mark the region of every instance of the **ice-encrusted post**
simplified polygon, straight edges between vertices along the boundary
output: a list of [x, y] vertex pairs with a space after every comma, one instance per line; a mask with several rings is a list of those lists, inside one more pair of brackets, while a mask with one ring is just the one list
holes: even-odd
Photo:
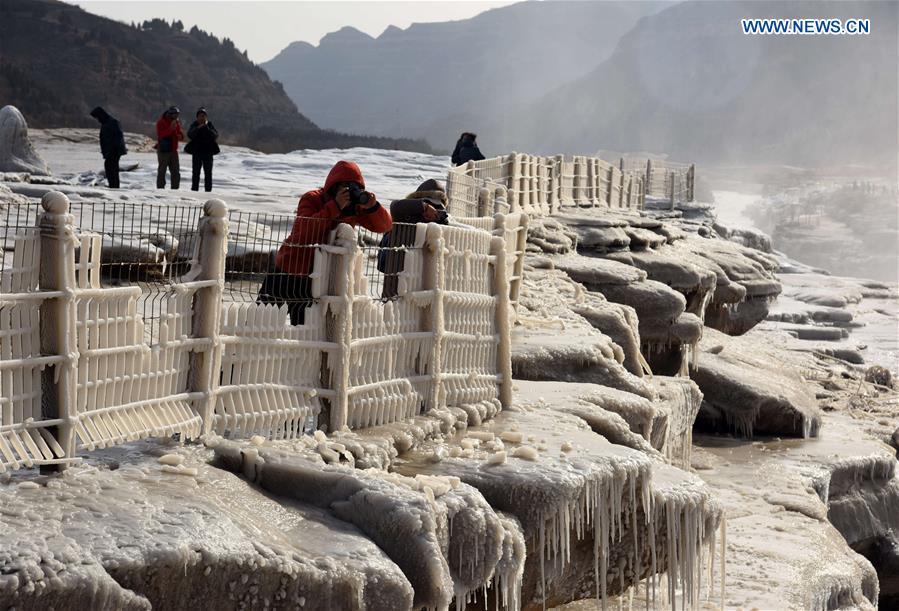
[[482, 217], [491, 215], [494, 213], [493, 204], [493, 192], [489, 189], [485, 187], [481, 187], [478, 192], [478, 207], [477, 216]]
[[339, 262], [333, 269], [335, 274], [334, 287], [335, 299], [329, 308], [335, 318], [335, 324], [326, 326], [334, 336], [326, 338], [337, 345], [328, 357], [332, 387], [335, 393], [330, 405], [330, 432], [336, 432], [347, 425], [349, 413], [349, 374], [353, 325], [353, 305], [355, 298], [355, 282], [356, 260], [360, 256], [357, 236], [351, 225], [339, 224], [334, 233], [334, 243], [341, 251], [337, 258]]
[[205, 283], [194, 293], [192, 331], [194, 338], [207, 340], [205, 349], [191, 351], [190, 373], [188, 381], [190, 391], [202, 393], [202, 397], [195, 402], [195, 409], [202, 418], [204, 435], [214, 429], [216, 395], [220, 376], [222, 348], [219, 338], [220, 331], [228, 231], [227, 207], [224, 201], [212, 198], [205, 203], [203, 216], [198, 227], [198, 240], [192, 280]]
[[618, 172], [619, 184], [618, 208], [626, 207], [625, 192], [625, 175], [623, 170], [619, 170]]
[[522, 209], [522, 203], [519, 196], [521, 187], [519, 183], [521, 175], [518, 161], [519, 157], [518, 153], [512, 152], [508, 157], [508, 162], [510, 166], [510, 188], [508, 194], [508, 199], [510, 206], [510, 210], [515, 211]]
[[651, 188], [652, 180], [652, 166], [651, 159], [647, 159], [645, 179], [644, 192]]
[[554, 157], [548, 158], [547, 161], [551, 168], [550, 177], [550, 214], [555, 214], [560, 207], [562, 198], [561, 193], [562, 179], [563, 155], [557, 155]]
[[434, 336], [430, 361], [430, 370], [433, 382], [427, 402], [427, 409], [433, 409], [443, 406], [445, 395], [443, 388], [442, 371], [442, 353], [445, 328], [444, 321], [444, 289], [445, 285], [444, 272], [444, 240], [441, 226], [431, 222], [428, 226], [425, 242], [423, 269], [423, 290], [431, 294], [430, 306], [425, 321], [425, 330], [431, 332]]
[[695, 194], [694, 190], [695, 178], [695, 165], [691, 164], [687, 172], [686, 178], [687, 184], [687, 201], [695, 201]]
[[639, 203], [639, 207], [641, 210], [645, 209], [645, 203], [646, 195], [648, 187], [648, 182], [641, 179], [640, 184], [640, 192], [639, 196], [640, 198]]
[[675, 176], [676, 176], [674, 171], [670, 171], [668, 177], [669, 175], [669, 189], [670, 209], [674, 211], [675, 205]]
[[497, 371], [501, 377], [498, 389], [499, 400], [504, 409], [510, 407], [512, 402], [511, 330], [510, 316], [511, 312], [510, 289], [506, 264], [506, 247], [504, 238], [496, 236], [491, 239], [490, 248], [491, 254], [494, 258], [494, 292], [496, 297], [495, 324], [498, 335], [497, 356]]
[[[42, 355], [60, 355], [63, 359], [52, 368], [42, 370], [42, 419], [59, 420], [59, 424], [49, 429], [63, 450], [66, 458], [74, 458], [74, 425], [77, 418], [76, 407], [76, 395], [78, 352], [76, 322], [75, 233], [73, 217], [69, 213], [70, 200], [62, 192], [50, 191], [43, 196], [41, 202], [44, 211], [39, 222], [41, 239], [40, 286], [42, 290], [60, 292], [59, 296], [46, 299], [40, 305], [40, 339]], [[63, 471], [66, 463], [41, 466], [41, 472]]]
[[610, 208], [612, 207], [613, 201], [614, 182], [615, 174], [615, 167], [609, 163], [608, 174], [608, 189], [606, 195], [606, 206]]
[[593, 158], [587, 157], [584, 158], [586, 165], [586, 177], [587, 191], [586, 198], [590, 206], [597, 206], [597, 192], [599, 188], [599, 181], [596, 172], [596, 165]]
[[494, 188], [493, 197], [493, 203], [495, 212], [500, 213], [508, 213], [512, 212], [508, 198], [508, 189], [502, 185], [498, 185]]

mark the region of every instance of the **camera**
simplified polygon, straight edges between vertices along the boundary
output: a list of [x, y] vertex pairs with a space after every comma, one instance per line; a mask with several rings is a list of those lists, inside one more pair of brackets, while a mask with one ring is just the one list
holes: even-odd
[[350, 204], [354, 206], [359, 205], [367, 205], [371, 196], [363, 188], [356, 184], [350, 184], [348, 187], [348, 191], [350, 199]]

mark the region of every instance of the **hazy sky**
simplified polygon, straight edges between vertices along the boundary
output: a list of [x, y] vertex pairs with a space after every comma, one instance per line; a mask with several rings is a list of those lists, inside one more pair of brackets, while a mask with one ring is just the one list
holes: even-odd
[[315, 44], [327, 33], [349, 25], [376, 37], [389, 25], [405, 28], [416, 22], [450, 21], [468, 18], [491, 8], [512, 4], [510, 0], [482, 1], [439, 0], [431, 1], [335, 1], [248, 1], [196, 0], [190, 1], [158, 0], [152, 1], [68, 0], [89, 12], [125, 22], [141, 21], [157, 17], [169, 21], [180, 19], [187, 29], [195, 25], [222, 38], [230, 38], [240, 50], [246, 49], [250, 58], [257, 63], [269, 60], [290, 43], [299, 40]]

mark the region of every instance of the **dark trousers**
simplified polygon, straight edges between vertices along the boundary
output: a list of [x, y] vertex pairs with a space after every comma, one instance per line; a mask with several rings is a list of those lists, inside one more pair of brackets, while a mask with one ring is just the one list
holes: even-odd
[[166, 182], [166, 171], [168, 170], [171, 174], [171, 189], [178, 189], [180, 185], [180, 166], [178, 152], [157, 152], [158, 163], [157, 178], [157, 188], [164, 189]]
[[292, 325], [304, 325], [305, 308], [312, 304], [311, 279], [307, 276], [288, 274], [276, 268], [275, 270], [267, 274], [261, 286], [257, 301], [261, 304], [287, 305]]
[[120, 156], [111, 156], [104, 159], [104, 164], [105, 172], [109, 188], [117, 189], [120, 187], [119, 172], [119, 164]]
[[195, 191], [199, 190], [200, 169], [202, 168], [204, 176], [204, 190], [209, 193], [212, 189], [212, 179], [213, 155], [192, 155], [192, 185], [191, 189]]

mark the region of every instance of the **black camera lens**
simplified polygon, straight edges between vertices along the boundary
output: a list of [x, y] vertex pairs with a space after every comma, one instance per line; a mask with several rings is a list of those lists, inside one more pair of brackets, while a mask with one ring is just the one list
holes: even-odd
[[370, 194], [364, 191], [359, 185], [353, 184], [348, 186], [348, 190], [350, 198], [350, 202], [355, 205], [363, 204], [362, 205], [367, 204], [370, 198]]

